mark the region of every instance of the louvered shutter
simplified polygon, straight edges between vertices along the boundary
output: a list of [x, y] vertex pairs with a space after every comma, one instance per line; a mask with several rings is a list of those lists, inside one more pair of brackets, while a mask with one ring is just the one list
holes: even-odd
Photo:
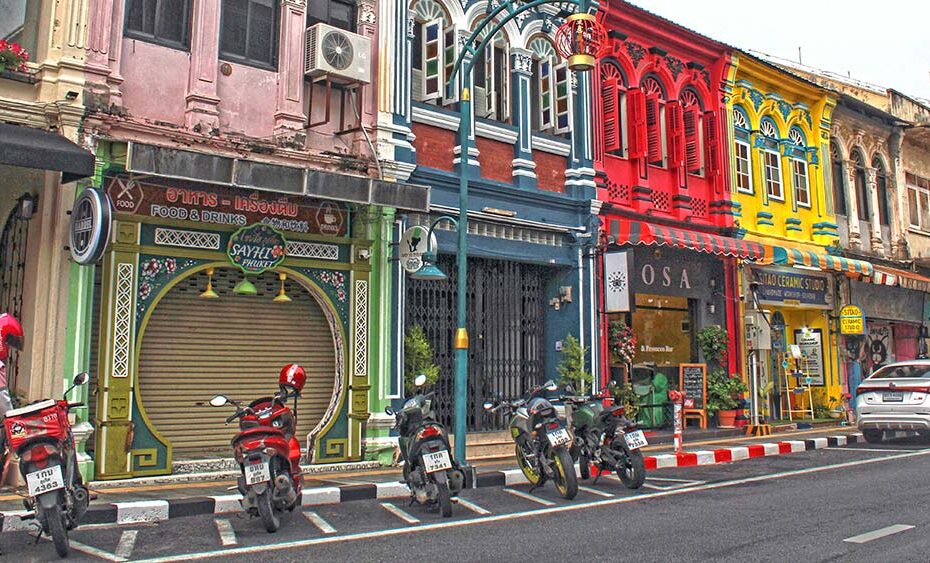
[[668, 147], [668, 164], [669, 168], [680, 168], [684, 163], [683, 140], [682, 109], [680, 102], [676, 101], [671, 101], [666, 106], [666, 128]]
[[685, 153], [688, 172], [692, 173], [699, 174], [701, 170], [701, 163], [699, 131], [699, 117], [696, 108], [692, 107], [684, 108], [683, 120], [684, 118], [684, 133]]
[[619, 85], [619, 81], [615, 78], [602, 80], [601, 91], [601, 100], [604, 128], [604, 142], [605, 152], [610, 152], [622, 149], [621, 136], [621, 129], [619, 95], [618, 89]]
[[642, 158], [646, 156], [648, 147], [646, 115], [646, 104], [645, 95], [642, 90], [637, 88], [629, 90], [627, 94], [627, 106], [629, 118], [629, 129], [630, 159]]
[[307, 370], [307, 383], [298, 405], [298, 441], [306, 448], [306, 435], [321, 419], [333, 396], [336, 366], [333, 337], [324, 313], [311, 295], [296, 282], [288, 280], [285, 287], [291, 303], [273, 303], [280, 283], [276, 273], [269, 272], [252, 279], [259, 292], [257, 296], [239, 296], [232, 291], [242, 274], [230, 268], [216, 270], [213, 284], [221, 299], [203, 300], [199, 296], [206, 284], [206, 274], [197, 274], [180, 282], [158, 303], [143, 334], [139, 362], [139, 396], [149, 419], [159, 433], [171, 442], [176, 456], [212, 454], [229, 455], [229, 441], [237, 431], [236, 425], [225, 426], [224, 420], [232, 411], [193, 405], [198, 401], [206, 401], [218, 393], [246, 403], [277, 391], [278, 374], [284, 365], [297, 362]]
[[715, 175], [721, 173], [721, 141], [719, 131], [719, 125], [716, 111], [705, 112], [703, 121], [706, 159], [706, 167], [709, 174]]
[[663, 156], [662, 153], [662, 134], [660, 126], [660, 103], [657, 95], [651, 94], [646, 96], [646, 121], [647, 129], [648, 155], [648, 162], [652, 164], [661, 165]]

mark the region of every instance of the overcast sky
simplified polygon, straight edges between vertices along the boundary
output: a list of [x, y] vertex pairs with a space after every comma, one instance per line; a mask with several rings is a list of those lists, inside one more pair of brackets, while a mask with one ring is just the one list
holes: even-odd
[[853, 78], [898, 90], [912, 96], [930, 99], [930, 3], [923, 0], [884, 0], [880, 2], [860, 0], [780, 0], [776, 2], [738, 2], [719, 0], [632, 0], [634, 4], [707, 36], [744, 50], [753, 50], [798, 62], [798, 47], [802, 47], [802, 62], [806, 65], [844, 75], [850, 73]]

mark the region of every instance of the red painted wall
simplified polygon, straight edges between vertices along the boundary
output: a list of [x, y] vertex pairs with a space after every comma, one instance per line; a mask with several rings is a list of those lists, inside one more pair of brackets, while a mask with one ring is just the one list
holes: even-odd
[[448, 171], [453, 171], [453, 149], [455, 145], [455, 132], [418, 123], [412, 123], [412, 130], [416, 138], [413, 144], [417, 152], [417, 165]]
[[512, 183], [512, 172], [513, 146], [508, 144], [477, 136], [476, 143], [479, 153], [478, 159], [480, 164], [481, 172], [481, 176], [488, 179], [508, 183]]
[[534, 161], [536, 165], [537, 185], [539, 189], [555, 192], [564, 192], [565, 172], [567, 165], [567, 158], [559, 155], [537, 151], [533, 151]]

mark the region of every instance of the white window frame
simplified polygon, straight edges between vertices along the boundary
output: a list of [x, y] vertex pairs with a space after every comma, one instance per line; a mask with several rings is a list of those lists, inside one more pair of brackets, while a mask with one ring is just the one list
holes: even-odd
[[[808, 166], [806, 161], [799, 159], [792, 159], [792, 181], [795, 194], [795, 200], [798, 206], [810, 209], [812, 206], [811, 201], [809, 171]], [[799, 182], [799, 178], [803, 178], [804, 182], [804, 187], [803, 192], [806, 197], [807, 202], [801, 202], [799, 195], [802, 191]], [[800, 168], [803, 172], [803, 176], [798, 174]]]
[[[754, 194], [754, 187], [752, 149], [749, 143], [737, 140], [735, 143], [736, 147], [736, 164], [737, 188], [740, 193], [750, 194]], [[741, 175], [740, 166], [740, 161], [745, 161], [747, 168], [745, 175], [748, 179], [748, 188], [741, 188], [739, 179]], [[741, 148], [746, 150], [746, 159], [740, 159], [740, 150]]]
[[[930, 213], [930, 210], [924, 210], [921, 205], [921, 195], [926, 197], [930, 206], [930, 188], [923, 188], [918, 185], [921, 179], [914, 174], [913, 176], [916, 183], [907, 182], [906, 186], [908, 201], [908, 223], [910, 228], [914, 230], [918, 230], [922, 232], [930, 232], [930, 224], [924, 225], [920, 224], [924, 212]], [[910, 193], [914, 192], [915, 196], [914, 200], [916, 204], [917, 216], [918, 224], [914, 224], [911, 220], [911, 212]]]
[[[785, 201], [784, 189], [782, 176], [781, 163], [781, 155], [776, 151], [766, 149], [762, 150], [763, 160], [763, 166], [766, 194], [769, 199], [781, 202]], [[768, 155], [773, 155], [775, 162], [775, 172], [774, 179], [770, 177], [769, 172], [771, 168], [768, 162]], [[778, 188], [778, 195], [773, 194], [771, 188], [775, 184]]]

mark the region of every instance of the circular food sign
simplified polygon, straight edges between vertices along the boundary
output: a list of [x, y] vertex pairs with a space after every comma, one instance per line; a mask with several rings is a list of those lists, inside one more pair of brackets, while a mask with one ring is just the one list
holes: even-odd
[[235, 232], [230, 238], [227, 247], [227, 255], [233, 265], [241, 269], [244, 273], [258, 275], [281, 264], [286, 256], [287, 241], [281, 233], [267, 225], [259, 223], [244, 227]]
[[71, 223], [69, 231], [69, 243], [71, 255], [75, 262], [82, 265], [88, 265], [98, 262], [105, 252], [109, 242], [112, 223], [113, 208], [109, 195], [94, 188], [86, 188], [76, 200], [71, 213]]

